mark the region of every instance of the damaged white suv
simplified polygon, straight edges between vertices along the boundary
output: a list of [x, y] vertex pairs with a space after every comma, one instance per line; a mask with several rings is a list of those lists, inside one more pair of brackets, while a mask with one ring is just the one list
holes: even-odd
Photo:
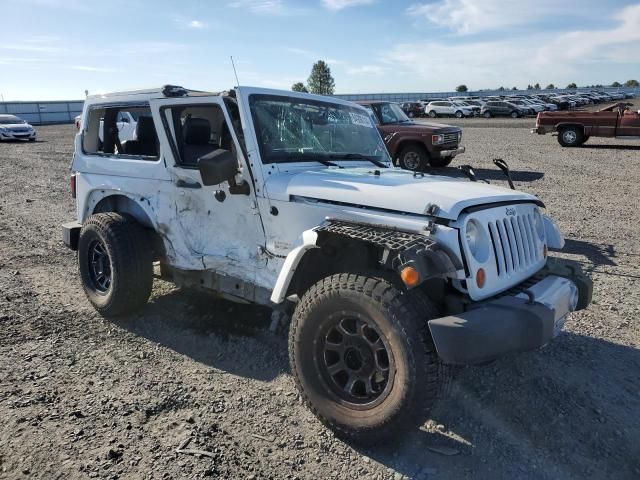
[[[553, 221], [542, 214], [543, 203], [535, 196], [478, 182], [410, 172], [393, 167], [383, 141], [366, 109], [349, 102], [322, 96], [244, 87], [221, 93], [206, 93], [170, 86], [159, 89], [89, 97], [85, 103], [72, 164], [72, 188], [77, 200], [77, 220], [63, 226], [64, 243], [78, 252], [79, 271], [87, 298], [105, 316], [122, 314], [145, 305], [151, 292], [156, 261], [161, 277], [179, 284], [206, 288], [228, 299], [272, 306], [276, 313], [292, 312], [289, 342], [291, 369], [302, 396], [314, 413], [340, 435], [359, 442], [376, 442], [410, 424], [420, 424], [429, 413], [447, 371], [441, 364], [480, 364], [510, 352], [527, 351], [546, 345], [558, 332], [569, 313], [589, 305], [593, 285], [575, 263], [546, 257], [550, 248], [562, 248], [564, 241]], [[117, 120], [124, 111], [137, 117], [135, 140], [120, 139]], [[101, 119], [104, 123], [104, 139], [99, 138]]]

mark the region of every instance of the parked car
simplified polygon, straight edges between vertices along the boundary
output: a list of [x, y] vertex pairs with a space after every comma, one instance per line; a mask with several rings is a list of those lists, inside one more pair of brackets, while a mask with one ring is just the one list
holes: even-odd
[[[510, 105], [514, 105], [520, 108], [525, 115], [533, 115], [537, 112], [534, 106], [530, 105], [523, 100], [522, 99], [510, 98], [508, 102]], [[544, 110], [544, 109], [538, 106], [540, 112]]]
[[[507, 354], [537, 349], [554, 340], [572, 311], [588, 307], [593, 284], [574, 260], [547, 257], [550, 249], [561, 249], [565, 241], [554, 221], [542, 213], [544, 204], [533, 194], [443, 176], [418, 174], [391, 167], [390, 158], [367, 110], [355, 104], [327, 96], [245, 87], [218, 94], [168, 86], [164, 89], [114, 93], [85, 99], [82, 142], [77, 141], [71, 165], [78, 218], [62, 226], [64, 244], [77, 251], [80, 281], [89, 302], [105, 318], [128, 314], [147, 304], [154, 281], [154, 261], [160, 278], [184, 286], [196, 286], [233, 301], [263, 305], [273, 309], [276, 323], [291, 313], [288, 345], [292, 377], [304, 404], [337, 435], [353, 442], [384, 443], [392, 436], [403, 437], [426, 420], [448, 376], [446, 365], [482, 364]], [[148, 109], [138, 122], [139, 135], [132, 154], [119, 155], [108, 135], [101, 150], [98, 137], [99, 116], [104, 114], [105, 131], [114, 130], [119, 109]]]
[[464, 152], [465, 148], [460, 146], [463, 131], [458, 127], [434, 123], [412, 122], [395, 103], [380, 101], [363, 101], [358, 103], [368, 109], [383, 138], [388, 151], [395, 164], [405, 169], [416, 171], [424, 170], [427, 166], [436, 167], [443, 167], [449, 165], [456, 156]]
[[615, 138], [640, 137], [640, 110], [634, 111], [630, 109], [631, 103], [617, 103], [595, 112], [582, 111], [568, 112], [548, 112], [538, 114], [535, 128], [531, 131], [538, 134], [557, 133], [559, 144], [564, 147], [574, 147], [581, 146], [592, 136]]
[[453, 103], [462, 107], [466, 109], [470, 109], [472, 113], [472, 117], [480, 114], [481, 107], [477, 105], [471, 103], [471, 101], [454, 101], [451, 103]]
[[509, 102], [503, 101], [488, 101], [481, 109], [480, 114], [486, 118], [489, 118], [495, 116], [510, 116], [513, 118], [517, 118], [526, 115], [530, 109], [524, 109], [519, 106]]
[[473, 109], [468, 106], [464, 106], [451, 101], [432, 101], [425, 107], [425, 114], [432, 118], [435, 118], [439, 116], [454, 116], [458, 118], [473, 116]]
[[420, 117], [424, 116], [424, 106], [419, 102], [406, 102], [401, 104], [402, 109], [409, 118]]
[[5, 140], [13, 140], [24, 139], [31, 142], [36, 141], [37, 133], [33, 126], [28, 123], [24, 120], [14, 115], [4, 114], [0, 114], [0, 141]]

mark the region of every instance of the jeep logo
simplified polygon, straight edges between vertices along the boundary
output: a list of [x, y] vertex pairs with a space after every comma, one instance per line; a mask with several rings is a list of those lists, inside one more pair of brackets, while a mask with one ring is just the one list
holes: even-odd
[[511, 208], [507, 207], [506, 210], [506, 215], [509, 216], [515, 216], [516, 214], [516, 210], [515, 208]]

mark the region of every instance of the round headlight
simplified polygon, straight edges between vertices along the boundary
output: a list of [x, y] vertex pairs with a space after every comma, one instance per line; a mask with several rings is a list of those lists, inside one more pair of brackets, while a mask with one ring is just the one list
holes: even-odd
[[541, 213], [540, 213], [538, 209], [536, 209], [534, 215], [535, 228], [538, 235], [541, 240], [544, 240], [545, 236], [544, 224]]
[[468, 249], [471, 254], [477, 262], [482, 263], [486, 262], [488, 260], [490, 253], [490, 243], [487, 231], [482, 226], [477, 220], [473, 219], [473, 220], [468, 221], [465, 227], [465, 238]]
[[465, 234], [466, 242], [470, 252], [474, 257], [477, 255], [479, 247], [479, 235], [480, 235], [478, 227], [474, 221], [471, 221], [467, 223]]

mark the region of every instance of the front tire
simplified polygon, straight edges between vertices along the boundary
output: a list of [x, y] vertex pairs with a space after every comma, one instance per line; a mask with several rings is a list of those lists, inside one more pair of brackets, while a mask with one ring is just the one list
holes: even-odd
[[81, 281], [87, 298], [98, 312], [105, 316], [114, 316], [134, 311], [146, 303], [150, 295], [153, 281], [153, 259], [151, 245], [144, 228], [130, 216], [113, 213], [101, 213], [93, 215], [85, 222], [80, 233], [78, 248], [78, 258]]
[[423, 170], [429, 160], [428, 154], [425, 149], [425, 148], [418, 144], [412, 144], [401, 149], [398, 163], [401, 168], [412, 171], [419, 171]]
[[517, 118], [521, 115], [516, 111], [512, 111], [510, 114], [511, 118]]
[[582, 144], [584, 135], [582, 129], [578, 127], [572, 126], [570, 127], [566, 127], [559, 131], [558, 136], [558, 141], [562, 147], [576, 147]]
[[455, 113], [455, 117], [461, 119], [459, 118], [463, 118], [464, 115], [462, 111], [456, 111]]
[[306, 292], [296, 307], [292, 320], [289, 338], [290, 363], [296, 384], [306, 404], [323, 423], [341, 437], [361, 444], [375, 444], [412, 426], [419, 426], [426, 418], [437, 396], [441, 379], [438, 359], [428, 332], [427, 319], [437, 317], [437, 311], [430, 303], [425, 304], [381, 278], [354, 274], [337, 274], [319, 281]]
[[487, 111], [486, 111], [483, 113], [483, 117], [488, 119], [489, 118], [493, 117], [492, 116], [491, 112]]
[[437, 113], [433, 110], [428, 113], [428, 114], [430, 118], [435, 118], [437, 117]]

